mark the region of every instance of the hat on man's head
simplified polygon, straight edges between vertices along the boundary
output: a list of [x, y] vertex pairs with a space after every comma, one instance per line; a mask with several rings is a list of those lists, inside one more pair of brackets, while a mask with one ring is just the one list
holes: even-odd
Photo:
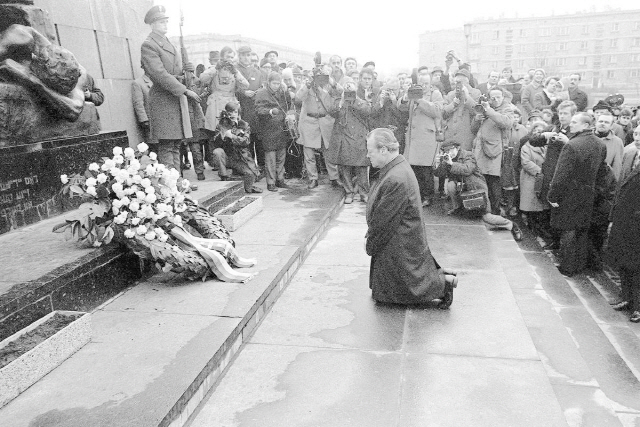
[[237, 54], [247, 53], [251, 53], [252, 51], [250, 47], [246, 45], [242, 45], [244, 46], [240, 46], [237, 51], [239, 53]]
[[262, 58], [259, 65], [261, 66], [259, 67], [265, 66], [263, 65], [267, 64], [271, 65], [266, 57], [264, 58]]
[[269, 51], [265, 53], [264, 57], [266, 58], [269, 54], [274, 53], [277, 58], [279, 56], [277, 51], [273, 50], [271, 51]]
[[460, 67], [455, 73], [454, 77], [458, 75], [460, 75], [464, 76], [468, 79], [470, 79], [470, 73], [467, 69], [461, 68]]
[[611, 105], [602, 100], [601, 100], [596, 103], [592, 109], [594, 112], [598, 110], [601, 110], [605, 109], [612, 113], [613, 111]]
[[156, 5], [151, 8], [146, 14], [144, 18], [144, 24], [151, 24], [159, 20], [169, 18], [166, 14], [166, 8], [161, 5]]
[[[363, 66], [363, 68], [366, 68], [371, 65], [372, 66], [375, 68], [376, 65], [375, 62], [371, 61], [366, 62]], [[350, 59], [349, 57], [348, 59]]]
[[435, 66], [432, 71], [431, 74], [433, 74], [437, 72], [439, 72], [443, 74], [444, 72], [443, 68], [440, 66]]
[[282, 76], [280, 73], [271, 71], [273, 72], [269, 72], [268, 79], [269, 84], [270, 82], [275, 80], [280, 81], [282, 80]]
[[220, 60], [220, 52], [218, 51], [210, 51], [209, 54], [209, 60]]
[[459, 69], [463, 69], [470, 70], [470, 64], [467, 62], [465, 62], [459, 65]]
[[446, 151], [447, 150], [454, 147], [459, 147], [460, 145], [461, 144], [457, 141], [450, 139], [446, 140], [441, 144], [441, 149]]
[[537, 118], [541, 119], [542, 115], [541, 111], [537, 109], [533, 109], [528, 115], [528, 121], [530, 121], [533, 119]]

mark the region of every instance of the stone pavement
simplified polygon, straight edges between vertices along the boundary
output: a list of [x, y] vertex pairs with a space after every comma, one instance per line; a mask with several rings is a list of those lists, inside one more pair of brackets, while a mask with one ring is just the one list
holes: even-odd
[[460, 280], [451, 310], [378, 305], [371, 299], [368, 284], [369, 259], [363, 249], [366, 226], [363, 205], [355, 204], [344, 207], [218, 384], [190, 420], [189, 427], [350, 426], [379, 427], [440, 426], [543, 426], [640, 426], [640, 327], [628, 322], [625, 315], [611, 310], [605, 298], [614, 290], [610, 285], [597, 284], [593, 277], [584, 275], [568, 280], [558, 273], [552, 262], [529, 234], [519, 246], [506, 231], [488, 231], [479, 221], [443, 216], [444, 206], [431, 207], [426, 215], [431, 249], [440, 264], [458, 271]]
[[[141, 427], [182, 425], [236, 352], [284, 288], [340, 205], [343, 191], [323, 185], [312, 192], [300, 185], [285, 191], [262, 193], [264, 210], [232, 234], [241, 257], [258, 258], [258, 264], [249, 270], [259, 274], [246, 284], [225, 283], [214, 280], [187, 282], [172, 274], [158, 274], [111, 299], [92, 313], [93, 340], [41, 380], [0, 410], [0, 427], [36, 426], [117, 427], [124, 426]], [[258, 186], [266, 187], [264, 180]]]

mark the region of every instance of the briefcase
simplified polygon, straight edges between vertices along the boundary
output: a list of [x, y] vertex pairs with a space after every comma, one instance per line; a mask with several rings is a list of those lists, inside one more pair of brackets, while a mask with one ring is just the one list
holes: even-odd
[[464, 209], [469, 210], [485, 210], [487, 205], [486, 195], [483, 190], [477, 190], [472, 190], [464, 191], [459, 194], [462, 202]]

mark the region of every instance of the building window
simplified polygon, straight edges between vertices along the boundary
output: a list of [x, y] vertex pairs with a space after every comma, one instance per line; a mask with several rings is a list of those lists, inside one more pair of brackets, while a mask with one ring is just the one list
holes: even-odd
[[611, 39], [610, 42], [610, 48], [616, 48], [618, 44], [618, 39]]
[[632, 54], [631, 57], [631, 62], [640, 62], [640, 54]]
[[518, 49], [520, 53], [525, 53], [527, 49], [527, 46], [523, 44], [521, 46], [520, 44]]
[[[519, 37], [526, 37], [527, 35], [527, 31], [524, 29], [520, 29], [519, 35], [521, 36]], [[638, 27], [638, 24], [640, 24], [640, 22], [635, 24], [637, 25], [636, 26]], [[637, 28], [635, 28], [637, 29], [639, 28]]]
[[500, 32], [499, 30], [495, 30], [494, 32], [493, 30], [493, 38], [494, 40], [498, 40], [500, 36]]
[[640, 38], [634, 38], [633, 45], [633, 47], [640, 47]]
[[607, 78], [609, 79], [613, 79], [615, 76], [615, 71], [611, 70], [607, 71]]
[[548, 51], [549, 49], [549, 44], [544, 43], [539, 45], [539, 50], [542, 51]]
[[636, 21], [638, 22], [635, 22], [635, 26], [634, 29], [636, 30], [640, 30], [640, 21]]
[[547, 36], [551, 35], [551, 29], [549, 28], [542, 28], [541, 31], [541, 36]]
[[499, 47], [497, 46], [493, 46], [492, 49], [492, 54], [497, 55], [499, 52]]
[[559, 43], [558, 48], [558, 50], [563, 51], [567, 50], [567, 43], [565, 42], [561, 42], [563, 43]]
[[639, 77], [640, 75], [640, 70], [631, 70], [630, 73], [630, 77]]
[[549, 61], [548, 58], [544, 58], [540, 60], [540, 67], [547, 67], [549, 65]]
[[472, 43], [481, 41], [480, 40], [479, 33], [472, 33], [471, 36], [471, 41]]
[[518, 68], [522, 70], [523, 69], [525, 68], [525, 61], [523, 60], [519, 60], [518, 63]]
[[569, 27], [561, 27], [559, 30], [559, 35], [569, 35], [570, 33]]
[[556, 65], [559, 66], [565, 66], [566, 64], [566, 58], [557, 58], [556, 61]]
[[610, 64], [614, 64], [617, 63], [617, 57], [618, 59], [617, 55], [610, 55], [609, 62]]
[[587, 49], [588, 47], [588, 42], [586, 41], [581, 41], [580, 44], [580, 49]]
[[587, 25], [583, 25], [582, 30], [582, 34], [584, 35], [588, 35], [589, 33], [589, 26]]
[[580, 58], [579, 59], [579, 65], [581, 65], [582, 66], [587, 64], [587, 57], [585, 56]]
[[493, 61], [489, 64], [491, 65], [491, 69], [493, 70], [497, 70], [498, 68], [498, 63], [497, 61]]
[[611, 31], [619, 31], [619, 23], [615, 22], [616, 23], [612, 23], [612, 26]]

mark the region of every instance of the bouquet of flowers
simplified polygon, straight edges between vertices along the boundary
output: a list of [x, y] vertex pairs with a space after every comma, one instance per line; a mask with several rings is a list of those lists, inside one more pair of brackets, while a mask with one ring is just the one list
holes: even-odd
[[[158, 162], [156, 153], [148, 153], [148, 144], [140, 143], [137, 149], [114, 147], [112, 158], [104, 157], [101, 162], [91, 163], [83, 174], [61, 175], [62, 193], [72, 198], [79, 197], [88, 200], [78, 208], [79, 219], [69, 220], [54, 227], [53, 232], [66, 233], [96, 247], [116, 241], [125, 245], [143, 259], [153, 259], [160, 270], [182, 273], [190, 279], [215, 276], [221, 280], [233, 282], [247, 282], [254, 274], [239, 272], [231, 267], [249, 267], [255, 265], [255, 260], [241, 258], [236, 251], [234, 243], [225, 227], [205, 209], [199, 207], [196, 201], [185, 196], [184, 192], [189, 186], [189, 182], [180, 178], [181, 173]], [[186, 223], [199, 233], [201, 237], [193, 235], [185, 228]]]

